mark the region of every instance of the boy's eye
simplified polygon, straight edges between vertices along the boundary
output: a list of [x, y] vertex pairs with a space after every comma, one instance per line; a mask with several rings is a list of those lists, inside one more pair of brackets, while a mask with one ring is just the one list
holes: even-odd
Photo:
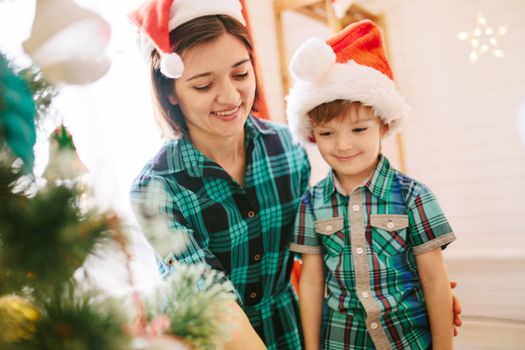
[[319, 132], [318, 135], [322, 137], [325, 137], [330, 136], [334, 133], [331, 131], [321, 131], [323, 132]]
[[360, 133], [365, 131], [368, 129], [365, 127], [363, 128], [355, 128], [351, 131], [358, 133]]

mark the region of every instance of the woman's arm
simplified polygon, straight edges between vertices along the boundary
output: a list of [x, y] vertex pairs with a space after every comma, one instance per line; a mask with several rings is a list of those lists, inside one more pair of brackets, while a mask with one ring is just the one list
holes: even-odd
[[417, 267], [420, 279], [423, 287], [429, 318], [431, 330], [433, 349], [447, 350], [453, 348], [453, 313], [451, 313], [452, 307], [452, 296], [446, 268], [440, 246], [428, 252], [416, 256]]
[[265, 345], [252, 326], [248, 318], [240, 306], [233, 300], [230, 305], [231, 313], [225, 321], [231, 323], [232, 327], [229, 340], [224, 347], [225, 350], [243, 350], [247, 349], [260, 350], [266, 349]]
[[302, 254], [303, 265], [301, 275], [299, 282], [299, 298], [300, 310], [305, 341], [305, 350], [318, 350], [320, 342], [320, 334], [322, 311], [322, 307], [324, 295], [324, 276], [322, 255], [318, 254]]
[[[453, 314], [454, 332], [454, 336], [458, 336], [458, 330], [462, 325], [462, 317], [461, 319], [462, 308], [460, 299], [452, 290], [453, 310]], [[455, 281], [450, 281], [451, 290], [457, 287], [458, 283]]]

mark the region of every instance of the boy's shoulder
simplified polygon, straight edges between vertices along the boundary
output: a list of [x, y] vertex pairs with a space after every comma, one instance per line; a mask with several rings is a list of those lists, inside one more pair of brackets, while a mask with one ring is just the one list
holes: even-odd
[[320, 200], [325, 199], [330, 187], [333, 188], [333, 183], [332, 172], [330, 171], [325, 177], [312, 186], [305, 192], [304, 196], [308, 196], [310, 200]]
[[403, 194], [405, 199], [405, 203], [409, 204], [413, 203], [419, 197], [423, 195], [432, 194], [432, 192], [429, 187], [420, 181], [394, 168], [391, 168], [392, 174], [392, 190], [399, 189]]

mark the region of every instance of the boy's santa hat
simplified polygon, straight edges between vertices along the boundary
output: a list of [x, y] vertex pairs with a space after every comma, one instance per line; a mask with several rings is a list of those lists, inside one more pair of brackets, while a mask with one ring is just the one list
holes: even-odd
[[409, 108], [393, 83], [393, 74], [385, 54], [380, 29], [371, 20], [363, 20], [349, 25], [335, 36], [326, 41], [316, 38], [310, 39], [301, 45], [291, 58], [290, 69], [295, 81], [287, 97], [287, 113], [289, 125], [296, 137], [302, 141], [311, 140], [312, 129], [308, 114], [313, 109], [321, 104], [337, 100], [347, 100], [361, 103], [372, 108], [374, 114], [380, 117], [389, 127], [388, 135], [397, 131], [406, 118]]
[[160, 70], [166, 77], [176, 79], [183, 75], [184, 66], [180, 56], [172, 51], [170, 41], [169, 33], [177, 27], [193, 19], [204, 16], [213, 15], [227, 15], [235, 19], [245, 26], [241, 3], [237, 0], [149, 0], [136, 10], [129, 15], [130, 20], [137, 26], [140, 32], [139, 45], [144, 56], [149, 59], [151, 53], [155, 48], [161, 56]]

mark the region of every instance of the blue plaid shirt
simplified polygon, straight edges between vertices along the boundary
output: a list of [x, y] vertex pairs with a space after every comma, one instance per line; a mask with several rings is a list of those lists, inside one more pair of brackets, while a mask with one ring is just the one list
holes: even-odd
[[[437, 247], [444, 247], [455, 240], [455, 236], [433, 193], [425, 186], [390, 167], [389, 161], [381, 155], [377, 167], [368, 181], [348, 195], [332, 173], [304, 194], [296, 219], [293, 238], [290, 249], [299, 253], [323, 254], [326, 274], [328, 315], [325, 346], [331, 348], [330, 344], [343, 344], [353, 349], [427, 349], [431, 340], [422, 286], [418, 277], [415, 255], [427, 252]], [[347, 315], [342, 317], [336, 313]]]
[[[175, 260], [186, 264], [203, 263], [224, 272], [233, 285], [243, 307], [254, 327], [270, 349], [300, 349], [300, 332], [297, 323], [297, 308], [295, 296], [290, 283], [291, 261], [288, 245], [291, 229], [301, 196], [307, 188], [310, 175], [310, 168], [306, 153], [302, 147], [293, 143], [288, 129], [284, 126], [250, 116], [245, 125], [246, 168], [244, 184], [240, 186], [224, 169], [197, 150], [188, 138], [168, 142], [151, 162], [147, 164], [133, 184], [131, 197], [137, 217], [147, 238], [160, 256], [160, 270], [162, 274], [169, 273]], [[168, 248], [174, 240], [175, 249]]]

